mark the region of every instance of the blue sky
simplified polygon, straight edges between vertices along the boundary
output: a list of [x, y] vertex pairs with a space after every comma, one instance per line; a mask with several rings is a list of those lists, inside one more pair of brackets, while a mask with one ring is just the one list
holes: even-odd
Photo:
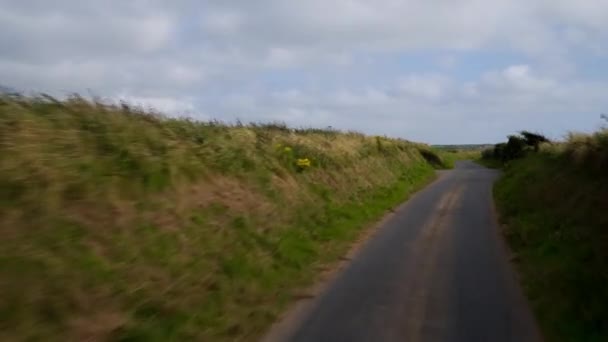
[[0, 84], [24, 91], [41, 91], [60, 96], [70, 93], [95, 94], [109, 101], [124, 100], [165, 112], [204, 120], [281, 121], [293, 126], [332, 127], [440, 144], [497, 142], [518, 129], [536, 130], [558, 139], [571, 130], [592, 131], [601, 125], [600, 113], [608, 111], [608, 0], [531, 0], [375, 0], [312, 0], [295, 2], [279, 0], [244, 0], [204, 1], [184, 0], [84, 1], [0, 0]]

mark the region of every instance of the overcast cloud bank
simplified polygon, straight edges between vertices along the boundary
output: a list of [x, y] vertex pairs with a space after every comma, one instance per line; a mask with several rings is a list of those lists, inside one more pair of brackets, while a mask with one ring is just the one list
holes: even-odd
[[601, 122], [599, 115], [608, 109], [608, 1], [524, 0], [402, 1], [313, 0], [292, 2], [277, 0], [251, 1], [86, 1], [0, 0], [0, 84], [18, 89], [48, 92], [57, 95], [75, 92], [131, 101], [177, 115], [187, 115], [202, 119], [257, 121], [279, 120], [295, 126], [336, 127], [436, 143], [470, 143], [493, 142], [518, 129], [533, 129], [557, 138], [568, 130], [594, 130]]

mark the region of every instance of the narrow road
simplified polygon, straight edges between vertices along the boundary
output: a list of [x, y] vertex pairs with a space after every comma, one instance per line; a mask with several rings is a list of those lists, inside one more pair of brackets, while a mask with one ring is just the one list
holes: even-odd
[[339, 342], [364, 341], [456, 341], [461, 342], [541, 341], [535, 323], [508, 259], [507, 251], [500, 236], [492, 201], [491, 188], [499, 173], [470, 162], [460, 162], [454, 170], [442, 172], [439, 179], [398, 209], [395, 215], [382, 226], [324, 292], [313, 301], [311, 309], [280, 338], [287, 341]]

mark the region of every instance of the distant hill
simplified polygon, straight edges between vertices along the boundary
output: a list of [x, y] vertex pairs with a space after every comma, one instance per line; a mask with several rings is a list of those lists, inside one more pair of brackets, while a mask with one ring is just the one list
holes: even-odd
[[18, 92], [14, 89], [10, 87], [6, 86], [0, 84], [0, 94], [13, 94]]

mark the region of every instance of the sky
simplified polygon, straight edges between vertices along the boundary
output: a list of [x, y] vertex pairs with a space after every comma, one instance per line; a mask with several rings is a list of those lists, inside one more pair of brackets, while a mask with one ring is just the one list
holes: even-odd
[[59, 97], [74, 93], [149, 107], [173, 116], [185, 116], [202, 120], [257, 122], [279, 121], [295, 127], [329, 127], [437, 144], [492, 143], [504, 140], [507, 135], [523, 129], [538, 131], [558, 140], [569, 131], [593, 131], [601, 125], [600, 113], [608, 112], [608, 0], [318, 0], [296, 1], [274, 0], [166, 0], [94, 0], [0, 0], [0, 85], [25, 92], [45, 92]]

